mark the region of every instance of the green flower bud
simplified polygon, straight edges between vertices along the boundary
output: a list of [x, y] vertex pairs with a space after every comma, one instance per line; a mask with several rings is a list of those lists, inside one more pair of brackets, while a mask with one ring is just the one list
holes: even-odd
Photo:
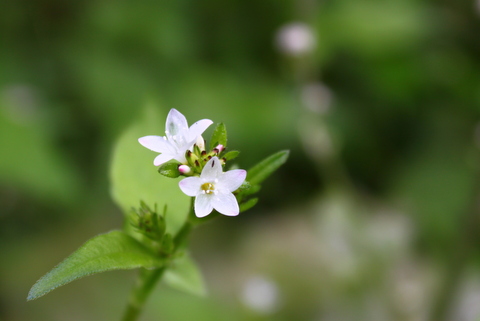
[[139, 232], [149, 238], [156, 241], [160, 241], [163, 237], [165, 233], [166, 225], [165, 221], [163, 216], [159, 214], [154, 210], [151, 209], [142, 201], [139, 209], [133, 209], [129, 216], [130, 224]]

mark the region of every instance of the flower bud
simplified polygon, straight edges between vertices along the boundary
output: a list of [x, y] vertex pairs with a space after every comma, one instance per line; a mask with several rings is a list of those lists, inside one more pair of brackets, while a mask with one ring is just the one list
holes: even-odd
[[187, 174], [191, 173], [191, 168], [187, 165], [180, 165], [178, 168], [179, 172], [183, 175], [189, 175]]
[[188, 149], [185, 155], [187, 161], [191, 168], [196, 166], [196, 162], [198, 162], [198, 158], [199, 159], [197, 155], [193, 153], [189, 150]]
[[144, 202], [141, 202], [141, 207], [138, 209], [133, 209], [129, 216], [130, 223], [136, 230], [150, 239], [158, 241], [162, 239], [164, 235], [166, 227], [166, 223], [162, 215], [157, 214], [155, 210], [150, 209]]

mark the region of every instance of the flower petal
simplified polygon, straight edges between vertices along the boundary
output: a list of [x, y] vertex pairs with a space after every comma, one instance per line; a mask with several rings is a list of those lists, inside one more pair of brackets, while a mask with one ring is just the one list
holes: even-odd
[[204, 138], [200, 135], [198, 136], [197, 137], [195, 143], [201, 150], [205, 150], [205, 142]]
[[149, 149], [159, 153], [163, 153], [168, 152], [169, 154], [172, 150], [172, 149], [169, 143], [164, 137], [160, 136], [157, 136], [151, 135], [149, 136], [145, 136], [138, 139], [138, 142], [143, 146]]
[[191, 141], [195, 142], [196, 141], [198, 136], [201, 136], [204, 131], [214, 122], [208, 119], [202, 119], [204, 120], [200, 120], [193, 124], [192, 125], [189, 130], [189, 135], [188, 140]]
[[167, 117], [166, 121], [166, 125], [165, 129], [167, 136], [179, 136], [183, 137], [186, 136], [189, 130], [188, 128], [188, 124], [186, 119], [185, 116], [175, 109], [171, 109]]
[[172, 158], [183, 164], [187, 164], [187, 161], [185, 156], [185, 152], [183, 151], [179, 153], [176, 153]]
[[200, 176], [202, 179], [207, 180], [214, 180], [218, 178], [222, 175], [223, 170], [220, 162], [218, 158], [219, 157], [214, 156], [216, 157], [211, 158], [205, 165]]
[[232, 192], [239, 188], [245, 180], [247, 173], [247, 171], [242, 169], [237, 169], [235, 170], [231, 170], [226, 172], [221, 175], [217, 184], [218, 188], [229, 192]]
[[201, 189], [202, 180], [200, 178], [196, 177], [189, 177], [184, 179], [179, 182], [179, 186], [183, 193], [187, 195], [192, 197], [197, 196], [198, 193], [200, 193]]
[[174, 155], [167, 153], [163, 153], [159, 155], [154, 159], [154, 162], [153, 162], [155, 166], [158, 166], [174, 158]]
[[216, 210], [220, 213], [229, 216], [235, 216], [239, 214], [239, 208], [238, 203], [235, 197], [232, 193], [220, 193], [212, 197], [211, 204], [215, 210]]
[[196, 197], [194, 207], [196, 216], [200, 218], [206, 216], [212, 212], [213, 208], [212, 203], [211, 205], [212, 195], [202, 194], [200, 194]]

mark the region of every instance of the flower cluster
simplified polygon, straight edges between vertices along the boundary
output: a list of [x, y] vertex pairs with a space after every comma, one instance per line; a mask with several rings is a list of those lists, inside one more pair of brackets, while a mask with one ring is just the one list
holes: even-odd
[[187, 121], [183, 114], [182, 114], [175, 109], [171, 109], [167, 117], [166, 124], [165, 136], [145, 136], [138, 139], [139, 143], [145, 147], [161, 154], [154, 159], [154, 165], [158, 166], [170, 160], [174, 159], [182, 163], [186, 163], [185, 154], [187, 150], [191, 150], [195, 142], [199, 139], [203, 142], [201, 135], [213, 122], [209, 119], [205, 119], [195, 122], [189, 129]]
[[[160, 153], [154, 160], [154, 166], [163, 165], [170, 161], [175, 160], [174, 166], [179, 175], [189, 176], [179, 182], [179, 186], [183, 193], [195, 198], [195, 213], [197, 217], [204, 217], [209, 214], [215, 209], [219, 213], [229, 216], [238, 215], [240, 211], [237, 200], [233, 192], [237, 190], [245, 180], [247, 172], [241, 168], [224, 172], [222, 167], [229, 157], [218, 158], [225, 148], [223, 144], [218, 144], [209, 153], [205, 149], [205, 144], [202, 134], [213, 122], [208, 119], [198, 121], [189, 127], [186, 118], [177, 110], [171, 109], [167, 117], [166, 124], [165, 136], [145, 136], [138, 139], [139, 143], [150, 150]], [[238, 152], [234, 155], [230, 154], [232, 159]]]

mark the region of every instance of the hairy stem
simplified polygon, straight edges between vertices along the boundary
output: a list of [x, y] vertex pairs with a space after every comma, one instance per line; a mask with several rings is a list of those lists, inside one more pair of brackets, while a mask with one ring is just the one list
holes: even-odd
[[123, 317], [122, 321], [132, 321], [136, 320], [141, 312], [147, 298], [150, 294], [154, 286], [161, 277], [165, 269], [164, 267], [156, 269], [150, 270], [142, 269], [138, 277], [137, 282], [131, 293], [128, 305]]
[[[167, 266], [163, 266], [163, 267], [151, 270], [141, 269], [136, 284], [132, 290], [126, 310], [122, 319], [122, 321], [135, 321], [141, 313], [147, 299], [156, 284], [161, 278]], [[184, 245], [192, 229], [193, 225], [189, 219], [194, 216], [193, 205], [193, 197], [189, 215], [187, 219], [174, 238], [174, 255], [176, 251]]]

